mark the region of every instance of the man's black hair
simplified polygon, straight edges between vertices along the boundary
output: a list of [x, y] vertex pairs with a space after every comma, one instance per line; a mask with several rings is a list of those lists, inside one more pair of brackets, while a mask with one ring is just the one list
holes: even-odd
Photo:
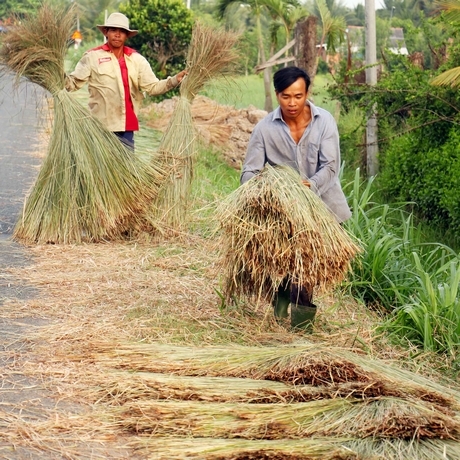
[[275, 90], [278, 93], [282, 92], [300, 78], [304, 78], [307, 92], [311, 82], [310, 78], [306, 72], [302, 69], [294, 66], [289, 66], [276, 71], [273, 77], [273, 81]]

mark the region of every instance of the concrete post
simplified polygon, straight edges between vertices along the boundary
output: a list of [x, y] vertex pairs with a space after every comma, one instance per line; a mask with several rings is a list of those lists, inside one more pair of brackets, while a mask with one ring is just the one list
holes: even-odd
[[[376, 38], [375, 2], [376, 0], [365, 0], [365, 37], [366, 83], [371, 86], [377, 84], [377, 77]], [[376, 175], [379, 169], [378, 160], [377, 118], [376, 107], [372, 106], [367, 123], [366, 136], [367, 172], [368, 177]]]

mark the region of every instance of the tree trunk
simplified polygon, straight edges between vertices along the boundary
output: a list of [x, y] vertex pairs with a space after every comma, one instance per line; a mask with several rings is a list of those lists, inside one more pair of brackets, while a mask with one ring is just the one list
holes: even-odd
[[314, 16], [309, 16], [309, 17], [297, 23], [295, 30], [295, 37], [296, 39], [294, 51], [296, 59], [296, 65], [304, 69], [310, 77], [312, 85], [316, 75], [318, 63], [317, 51], [316, 47], [317, 39], [317, 26], [318, 18]]
[[[263, 70], [265, 97], [264, 110], [270, 113], [273, 109], [272, 95], [271, 82], [271, 69], [272, 68], [268, 67]], [[263, 64], [266, 62], [265, 53], [260, 21], [260, 16], [258, 16], [257, 20], [257, 24], [259, 47], [259, 55], [260, 63]]]

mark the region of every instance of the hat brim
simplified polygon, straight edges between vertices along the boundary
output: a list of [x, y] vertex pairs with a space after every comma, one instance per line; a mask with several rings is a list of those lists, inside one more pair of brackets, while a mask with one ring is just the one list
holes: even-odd
[[119, 28], [125, 30], [127, 34], [128, 38], [132, 37], [138, 34], [138, 30], [129, 30], [122, 27], [113, 26], [109, 25], [97, 25], [97, 27], [105, 36], [105, 29], [112, 27], [113, 28]]

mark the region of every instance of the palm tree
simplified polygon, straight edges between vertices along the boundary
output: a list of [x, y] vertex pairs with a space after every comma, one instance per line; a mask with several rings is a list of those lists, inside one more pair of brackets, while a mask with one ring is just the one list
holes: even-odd
[[[460, 67], [455, 67], [444, 72], [439, 75], [432, 80], [431, 84], [438, 86], [447, 86], [456, 87], [460, 86]], [[435, 3], [440, 7], [441, 10], [445, 11], [445, 19], [448, 21], [456, 22], [460, 21], [460, 0], [439, 0]]]
[[[255, 19], [258, 42], [259, 56], [260, 64], [264, 64], [266, 60], [262, 30], [261, 22], [262, 10], [264, 7], [263, 0], [246, 0], [242, 1], [236, 0], [219, 0], [218, 5], [218, 14], [220, 18], [224, 18], [227, 8], [231, 5], [236, 3], [240, 5], [247, 5], [251, 10]], [[270, 111], [273, 109], [271, 93], [271, 76], [269, 68], [265, 68], [264, 73], [265, 103], [264, 107], [266, 111]]]
[[290, 0], [286, 1], [282, 0], [262, 0], [270, 15], [275, 23], [281, 24], [285, 32], [285, 40], [287, 45], [290, 41], [297, 22], [307, 16], [308, 12], [304, 7], [301, 7], [297, 0]]
[[[301, 13], [305, 14], [304, 10], [300, 8], [298, 0], [219, 0], [218, 5], [218, 14], [220, 18], [223, 18], [228, 8], [234, 4], [249, 6], [255, 19], [258, 40], [259, 58], [259, 64], [264, 64], [266, 60], [264, 41], [262, 30], [262, 20], [264, 13], [268, 13], [270, 16], [274, 25], [271, 29], [271, 37], [274, 37], [280, 22], [284, 28], [286, 36], [286, 44], [290, 41], [293, 29], [297, 20], [301, 17]], [[263, 71], [264, 78], [265, 98], [264, 109], [269, 112], [273, 110], [271, 79], [271, 71], [270, 67], [266, 67]]]
[[316, 0], [316, 7], [319, 14], [322, 26], [322, 30], [319, 51], [321, 54], [325, 43], [328, 50], [335, 51], [337, 43], [341, 43], [345, 41], [346, 22], [344, 16], [336, 16], [332, 13], [332, 9], [329, 8], [325, 0]]

